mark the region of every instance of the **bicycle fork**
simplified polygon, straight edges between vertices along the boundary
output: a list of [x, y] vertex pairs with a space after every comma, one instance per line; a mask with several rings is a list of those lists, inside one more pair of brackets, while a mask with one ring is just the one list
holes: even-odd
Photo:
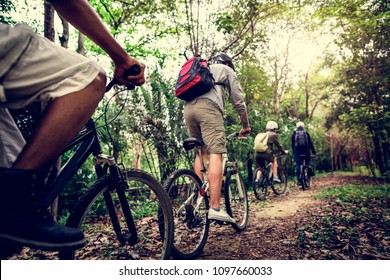
[[113, 157], [101, 154], [94, 157], [94, 163], [96, 172], [99, 178], [106, 172], [103, 171], [102, 164], [107, 164], [109, 168], [111, 175], [113, 179], [113, 185], [118, 196], [119, 201], [121, 206], [128, 230], [129, 230], [129, 234], [123, 233], [121, 227], [120, 223], [111, 193], [112, 189], [110, 189], [104, 192], [103, 195], [109, 214], [114, 230], [121, 245], [125, 245], [127, 241], [131, 246], [135, 245], [138, 241], [137, 231], [128, 201], [126, 197], [125, 191], [128, 187], [126, 178], [124, 177], [125, 175], [120, 170]]

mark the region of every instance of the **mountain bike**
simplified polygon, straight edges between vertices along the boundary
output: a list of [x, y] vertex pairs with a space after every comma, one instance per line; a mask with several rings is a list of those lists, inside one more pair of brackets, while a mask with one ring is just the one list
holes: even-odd
[[299, 155], [299, 160], [300, 164], [299, 169], [300, 173], [299, 180], [300, 185], [301, 183], [302, 190], [306, 190], [310, 188], [311, 183], [311, 179], [312, 173], [313, 172], [306, 161], [306, 155], [302, 154], [303, 155]]
[[[114, 157], [103, 154], [99, 137], [99, 129], [96, 125], [94, 120], [90, 119], [86, 125], [66, 148], [64, 153], [69, 152], [71, 156], [59, 171], [53, 168], [48, 178], [53, 178], [44, 186], [48, 191], [42, 203], [48, 207], [63, 190], [66, 184], [78, 171], [91, 154], [93, 157], [93, 162], [97, 181], [90, 186], [79, 199], [67, 220], [66, 225], [72, 227], [82, 229], [87, 241], [86, 246], [77, 250], [63, 250], [59, 252], [59, 259], [166, 259], [170, 258], [173, 239], [173, 218], [170, 200], [159, 182], [148, 173], [140, 170], [124, 168], [123, 164], [117, 163]], [[107, 87], [105, 91], [109, 91], [116, 82], [114, 78]], [[137, 74], [137, 70], [131, 69], [134, 71], [124, 74], [128, 76]]]
[[[270, 187], [277, 196], [285, 192], [288, 183], [287, 179], [287, 174], [285, 164], [278, 164], [277, 172], [281, 183], [273, 181], [272, 161], [270, 162], [264, 167], [258, 167], [254, 172], [252, 180], [252, 185], [256, 198], [260, 200], [265, 200], [268, 194], [268, 190]], [[279, 154], [275, 155], [279, 162], [283, 155]]]
[[[195, 138], [186, 138], [183, 144], [185, 150], [190, 150], [194, 149], [201, 161], [203, 180], [196, 175], [194, 171], [187, 169], [180, 169], [173, 172], [164, 184], [164, 187], [167, 192], [172, 204], [175, 228], [175, 234], [172, 254], [174, 258], [181, 259], [194, 259], [202, 252], [208, 237], [210, 223], [208, 219], [209, 201], [209, 184], [207, 178], [207, 168], [202, 155], [201, 148], [204, 144], [203, 141]], [[222, 189], [224, 200], [224, 205], [228, 214], [235, 219], [236, 223], [230, 225], [238, 232], [246, 228], [248, 220], [248, 204], [247, 191], [232, 152], [232, 140], [244, 139], [246, 137], [239, 137], [239, 133], [236, 132], [226, 137], [227, 141], [228, 153], [223, 155], [223, 178]]]

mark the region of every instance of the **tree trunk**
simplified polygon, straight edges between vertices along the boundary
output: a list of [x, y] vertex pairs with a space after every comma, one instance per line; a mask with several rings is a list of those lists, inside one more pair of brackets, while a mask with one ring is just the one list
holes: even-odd
[[54, 21], [54, 9], [50, 3], [45, 1], [44, 4], [44, 36], [50, 40], [54, 42], [55, 38]]

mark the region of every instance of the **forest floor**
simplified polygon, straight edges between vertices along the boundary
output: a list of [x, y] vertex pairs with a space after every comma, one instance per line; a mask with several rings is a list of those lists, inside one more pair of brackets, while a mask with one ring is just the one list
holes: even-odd
[[[363, 205], [343, 204], [336, 200], [318, 198], [314, 197], [323, 188], [335, 188], [346, 185], [373, 186], [385, 183], [368, 177], [344, 175], [327, 175], [313, 177], [311, 189], [303, 191], [296, 186], [289, 187], [287, 192], [279, 196], [275, 196], [271, 190], [269, 194], [269, 198], [264, 202], [257, 200], [254, 196], [250, 196], [249, 220], [247, 228], [239, 234], [229, 226], [212, 225], [207, 243], [202, 254], [198, 259], [251, 260], [273, 260], [306, 259], [316, 260], [327, 259], [390, 259], [390, 235], [389, 194], [379, 204], [371, 200]], [[361, 208], [367, 211], [361, 212]]]
[[[311, 189], [303, 191], [292, 183], [284, 194], [277, 196], [270, 190], [266, 201], [259, 201], [254, 197], [253, 192], [249, 191], [249, 219], [247, 228], [243, 231], [238, 233], [229, 225], [222, 226], [214, 223], [210, 226], [209, 236], [205, 247], [198, 259], [205, 260], [301, 260], [345, 259], [349, 260], [364, 259], [390, 259], [390, 194], [382, 191], [379, 196], [363, 198], [345, 202], [336, 197], [324, 198], [317, 198], [322, 188], [338, 188], [342, 186], [361, 186], [369, 188], [384, 185], [389, 191], [389, 183], [372, 178], [355, 175], [338, 175], [325, 175], [313, 177]], [[46, 254], [33, 257], [29, 256], [29, 249], [25, 248], [21, 254], [15, 255], [10, 259], [51, 259], [51, 256]]]

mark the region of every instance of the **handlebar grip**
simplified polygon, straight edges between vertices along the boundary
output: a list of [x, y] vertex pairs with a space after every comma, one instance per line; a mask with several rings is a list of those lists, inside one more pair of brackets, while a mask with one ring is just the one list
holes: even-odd
[[[135, 76], [141, 73], [141, 68], [139, 65], [135, 64], [136, 65], [132, 65], [129, 69], [125, 70], [125, 71], [122, 77], [125, 78], [126, 78], [129, 76]], [[112, 81], [107, 85], [106, 89], [106, 93], [107, 92], [112, 88], [114, 84], [118, 84], [118, 80], [114, 78], [114, 79], [110, 80]], [[126, 85], [126, 86], [128, 90], [132, 90], [136, 87], [133, 85]]]
[[136, 76], [141, 73], [141, 67], [139, 65], [135, 64], [136, 65], [132, 65], [129, 69], [127, 69], [123, 75], [124, 78], [127, 78], [129, 76]]

